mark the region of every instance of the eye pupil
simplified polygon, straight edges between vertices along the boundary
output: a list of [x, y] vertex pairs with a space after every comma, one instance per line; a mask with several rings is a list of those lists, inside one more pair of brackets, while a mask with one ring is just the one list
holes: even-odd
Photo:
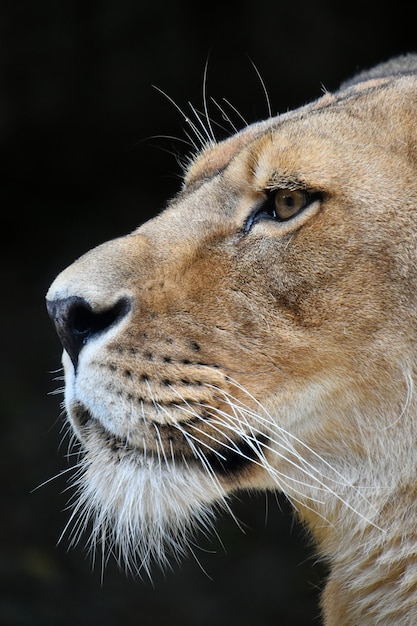
[[306, 207], [309, 202], [309, 196], [304, 190], [297, 190], [279, 189], [274, 192], [275, 196], [275, 208], [278, 219], [287, 220], [295, 216], [300, 211]]

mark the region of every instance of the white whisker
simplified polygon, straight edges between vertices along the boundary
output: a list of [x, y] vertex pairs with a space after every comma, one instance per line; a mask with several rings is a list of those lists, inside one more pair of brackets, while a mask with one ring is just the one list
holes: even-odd
[[240, 118], [246, 128], [247, 125], [248, 127], [248, 123], [242, 115], [235, 106], [230, 103], [226, 98], [223, 98], [223, 102], [225, 102], [234, 112]]
[[[180, 114], [183, 118], [185, 122], [189, 125], [199, 142], [202, 147], [205, 143], [205, 137], [201, 133], [198, 128], [191, 120], [175, 102], [174, 100], [161, 89], [154, 85], [152, 86], [167, 99], [175, 108]], [[195, 147], [198, 148], [198, 146]]]
[[30, 489], [30, 493], [33, 493], [38, 490], [42, 488], [53, 481], [62, 477], [62, 476], [74, 471], [74, 467], [70, 467], [63, 470], [62, 470], [56, 474], [38, 485], [31, 490]]
[[202, 146], [211, 145], [214, 143], [211, 132], [211, 128], [207, 129], [203, 121], [202, 120], [200, 115], [195, 107], [189, 102], [188, 104], [194, 115], [203, 132], [198, 134], [201, 138], [201, 142]]
[[267, 107], [267, 113], [269, 118], [272, 117], [272, 109], [270, 100], [266, 86], [264, 81], [257, 67], [253, 61], [252, 59], [249, 59], [251, 64], [255, 71], [260, 82], [265, 96]]
[[[231, 128], [234, 133], [237, 133], [238, 131], [237, 127], [234, 125], [231, 119], [227, 114], [225, 111], [217, 101], [212, 98], [210, 99], [220, 112], [222, 116], [223, 119], [227, 122], [228, 122]], [[226, 129], [222, 129], [225, 130], [226, 132]]]
[[204, 68], [202, 93], [203, 99], [203, 105], [205, 118], [207, 122], [208, 130], [209, 141], [213, 146], [216, 142], [216, 140], [211, 123], [210, 118], [208, 111], [207, 100], [207, 85], [208, 63], [208, 58]]

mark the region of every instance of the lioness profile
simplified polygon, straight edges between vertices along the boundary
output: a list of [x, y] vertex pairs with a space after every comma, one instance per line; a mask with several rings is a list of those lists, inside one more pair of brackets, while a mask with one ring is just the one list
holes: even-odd
[[417, 364], [417, 55], [407, 55], [365, 72], [305, 107], [249, 126], [219, 144], [211, 140], [189, 165], [182, 189], [165, 210], [132, 233], [91, 250], [58, 276], [47, 294], [48, 308], [64, 348], [65, 404], [69, 422], [81, 444], [82, 459], [76, 479], [80, 495], [73, 514], [75, 540], [90, 519], [93, 545], [102, 542], [135, 569], [147, 571], [153, 559], [163, 564], [170, 556], [184, 553], [195, 529], [211, 525], [217, 507], [228, 507], [230, 495], [242, 489], [283, 491], [314, 536], [320, 553], [328, 560], [330, 572], [322, 603], [325, 625], [417, 625], [417, 397], [414, 391]]

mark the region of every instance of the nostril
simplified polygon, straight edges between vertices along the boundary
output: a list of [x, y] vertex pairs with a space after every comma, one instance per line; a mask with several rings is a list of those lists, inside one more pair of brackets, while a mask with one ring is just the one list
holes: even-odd
[[71, 307], [70, 314], [68, 320], [73, 332], [81, 337], [84, 342], [91, 336], [108, 329], [120, 318], [124, 316], [128, 309], [127, 309], [125, 300], [119, 302], [111, 308], [102, 312], [94, 312], [88, 304], [83, 302]]
[[82, 348], [91, 338], [108, 330], [126, 316], [132, 306], [127, 298], [122, 298], [113, 305], [105, 309], [95, 310], [84, 298], [70, 297], [53, 301], [47, 301], [47, 307], [49, 314], [55, 325], [57, 333], [64, 348], [68, 353], [75, 367], [77, 366], [79, 354]]

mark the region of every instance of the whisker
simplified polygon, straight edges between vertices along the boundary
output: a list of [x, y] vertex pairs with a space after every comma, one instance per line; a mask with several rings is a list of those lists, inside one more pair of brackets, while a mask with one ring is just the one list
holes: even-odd
[[[257, 413], [249, 411], [251, 418], [265, 424], [270, 428], [273, 427], [275, 431], [275, 435], [280, 434], [288, 446], [287, 450], [296, 456], [300, 463], [293, 462], [284, 455], [285, 460], [303, 472], [317, 483], [322, 491], [329, 493], [351, 510], [366, 522], [381, 530], [373, 521], [361, 513], [354, 507], [340, 494], [334, 490], [322, 479], [317, 474], [328, 480], [336, 481], [329, 476], [324, 476], [323, 472], [303, 458], [288, 441], [290, 439], [303, 447], [324, 465], [327, 469], [336, 474], [341, 481], [337, 483], [354, 490], [359, 497], [376, 513], [377, 511], [365, 496], [362, 490], [358, 489], [327, 461], [316, 452], [294, 435], [278, 426], [257, 400], [251, 394], [235, 381], [232, 382], [236, 387], [248, 395], [268, 417], [268, 419], [262, 417]], [[226, 398], [231, 402], [232, 395], [228, 391], [221, 390]], [[274, 454], [278, 454], [282, 457], [280, 453], [265, 444], [261, 444]], [[249, 412], [247, 410], [237, 406], [237, 410], [241, 411]], [[282, 446], [282, 441], [274, 441], [280, 446]], [[215, 388], [217, 392], [221, 391]]]
[[271, 104], [268, 92], [264, 81], [257, 67], [251, 58], [248, 57], [251, 64], [256, 73], [259, 80], [261, 84], [264, 94], [266, 100], [268, 116], [269, 118], [272, 117], [272, 111]]
[[[212, 98], [211, 99], [211, 100], [216, 107], [217, 107], [221, 114], [224, 120], [229, 123], [234, 133], [237, 133], [238, 131], [237, 127], [234, 125], [231, 119], [227, 114], [225, 111], [217, 101]], [[226, 128], [223, 128], [219, 123], [218, 125], [219, 127], [226, 132]]]
[[33, 493], [42, 488], [53, 481], [62, 477], [62, 476], [74, 471], [74, 467], [70, 467], [63, 470], [62, 470], [53, 476], [44, 481], [32, 489], [31, 489], [29, 493]]
[[232, 109], [241, 120], [246, 128], [247, 125], [248, 127], [248, 123], [241, 113], [238, 110], [230, 101], [225, 98], [221, 99]]
[[215, 144], [216, 140], [211, 123], [210, 118], [208, 111], [207, 100], [207, 85], [208, 63], [208, 58], [207, 58], [204, 69], [203, 80], [202, 92], [204, 113], [208, 128], [208, 133], [210, 143]]
[[205, 145], [205, 138], [201, 133], [198, 128], [192, 121], [169, 95], [157, 86], [153, 85], [153, 88], [163, 95], [175, 108], [180, 114], [186, 123], [188, 124], [199, 141], [201, 145]]
[[[242, 410], [246, 410], [251, 417], [269, 428], [274, 428], [283, 437], [285, 436], [286, 440], [290, 439], [303, 447], [329, 469], [337, 475], [341, 480], [340, 484], [350, 485], [345, 476], [334, 467], [313, 449], [295, 435], [278, 425], [268, 413], [258, 400], [237, 382], [231, 379], [231, 381], [239, 390], [244, 392], [261, 410], [262, 413], [265, 413], [266, 417], [263, 417], [258, 413], [244, 407], [242, 407]], [[297, 454], [291, 443], [287, 442], [288, 450]], [[221, 390], [225, 397], [233, 398], [226, 390]], [[317, 469], [313, 466], [314, 469]]]
[[197, 121], [202, 129], [203, 133], [198, 132], [201, 139], [201, 145], [203, 146], [208, 145], [212, 145], [216, 142], [214, 141], [211, 132], [211, 128], [207, 129], [200, 116], [196, 108], [190, 102], [188, 103]]

